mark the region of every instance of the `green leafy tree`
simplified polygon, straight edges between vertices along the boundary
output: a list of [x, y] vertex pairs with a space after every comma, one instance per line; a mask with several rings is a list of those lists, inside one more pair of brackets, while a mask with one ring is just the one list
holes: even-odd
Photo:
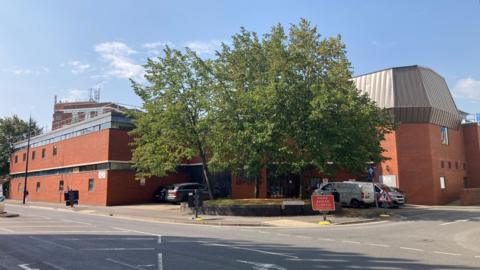
[[229, 138], [215, 147], [213, 162], [218, 162], [231, 169], [240, 168], [249, 175], [258, 176], [259, 169], [269, 162], [274, 163], [278, 173], [293, 172], [300, 176], [300, 196], [305, 195], [303, 174], [307, 170], [318, 170], [331, 175], [336, 169], [343, 169], [355, 173], [365, 170], [367, 162], [377, 162], [384, 159], [380, 143], [386, 133], [390, 132], [394, 127], [390, 116], [386, 110], [378, 108], [368, 97], [360, 94], [351, 81], [351, 65], [346, 56], [345, 46], [339, 37], [321, 39], [315, 27], [311, 27], [308, 21], [302, 20], [296, 25], [292, 25], [287, 36], [281, 25], [276, 25], [260, 41], [255, 33], [243, 30], [232, 38], [232, 48], [224, 45], [214, 64], [215, 90], [215, 101], [212, 119], [217, 143], [223, 137]]
[[145, 78], [149, 81], [149, 86], [143, 86], [137, 83], [133, 82], [134, 91], [143, 101], [144, 112], [133, 112], [135, 127], [131, 132], [134, 139], [134, 148], [132, 160], [137, 172], [137, 178], [141, 178], [153, 176], [162, 176], [175, 171], [178, 165], [195, 157], [200, 157], [203, 165], [203, 172], [208, 188], [210, 197], [214, 198], [209, 176], [208, 159], [209, 155], [209, 128], [206, 117], [209, 104], [209, 77], [206, 72], [208, 63], [197, 57], [193, 51], [187, 49], [185, 53], [166, 47], [164, 57], [159, 57], [157, 61], [149, 60], [145, 66], [146, 70]]
[[[14, 116], [8, 117], [0, 118], [0, 176], [8, 174], [9, 172], [10, 157], [14, 150], [14, 143], [26, 139], [28, 134], [29, 126], [29, 122], [24, 121], [16, 115], [12, 115]], [[36, 121], [32, 121], [31, 126], [31, 136], [37, 135], [41, 133], [41, 129], [37, 125]]]

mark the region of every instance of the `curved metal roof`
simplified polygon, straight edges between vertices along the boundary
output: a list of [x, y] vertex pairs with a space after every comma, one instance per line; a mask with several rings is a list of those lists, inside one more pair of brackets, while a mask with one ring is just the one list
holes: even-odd
[[365, 93], [381, 107], [392, 110], [396, 122], [413, 123], [430, 123], [455, 129], [460, 127], [462, 118], [455, 104], [444, 78], [432, 70], [428, 68], [417, 66], [406, 66], [387, 69], [355, 77], [352, 79], [361, 93]]

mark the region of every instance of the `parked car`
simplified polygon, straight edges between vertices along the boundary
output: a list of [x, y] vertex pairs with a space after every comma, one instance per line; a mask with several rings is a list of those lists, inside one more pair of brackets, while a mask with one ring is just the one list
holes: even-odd
[[356, 208], [363, 206], [367, 207], [375, 203], [374, 194], [374, 188], [373, 183], [369, 182], [346, 181], [344, 182], [331, 182], [322, 184], [319, 189], [316, 189], [313, 194], [320, 195], [331, 195], [334, 191], [338, 192], [339, 196], [339, 202], [343, 205], [347, 205]]
[[397, 188], [388, 186], [384, 184], [379, 183], [375, 183], [375, 192], [378, 199], [379, 197], [379, 205], [382, 207], [397, 207], [401, 206], [405, 204], [405, 194], [398, 189]]
[[172, 185], [168, 185], [166, 186], [161, 186], [156, 189], [154, 193], [153, 198], [155, 202], [165, 202], [167, 197], [168, 190], [172, 188]]
[[175, 203], [184, 202], [188, 201], [188, 197], [189, 193], [193, 193], [196, 189], [201, 190], [204, 199], [208, 198], [208, 190], [204, 185], [197, 183], [178, 183], [180, 184], [175, 184], [173, 185], [168, 189], [167, 194], [166, 201]]

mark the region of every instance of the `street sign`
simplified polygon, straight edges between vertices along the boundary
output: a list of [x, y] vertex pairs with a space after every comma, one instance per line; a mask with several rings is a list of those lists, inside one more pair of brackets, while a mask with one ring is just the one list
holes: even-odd
[[331, 211], [335, 211], [335, 207], [334, 196], [332, 195], [312, 195], [311, 197], [312, 209], [315, 211], [327, 212]]

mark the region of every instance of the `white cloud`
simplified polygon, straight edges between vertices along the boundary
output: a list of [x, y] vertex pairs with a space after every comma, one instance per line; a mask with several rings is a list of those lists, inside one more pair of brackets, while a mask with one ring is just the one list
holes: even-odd
[[221, 40], [210, 40], [208, 41], [190, 41], [185, 43], [185, 46], [190, 48], [191, 50], [195, 51], [199, 54], [207, 54], [214, 55], [216, 50], [220, 49], [222, 42]]
[[148, 53], [155, 55], [159, 55], [163, 49], [167, 46], [171, 47], [175, 47], [175, 46], [172, 42], [168, 41], [157, 41], [155, 42], [145, 43], [141, 46], [146, 49], [147, 49]]
[[105, 60], [109, 63], [109, 69], [106, 74], [120, 78], [132, 78], [138, 80], [143, 80], [144, 69], [142, 66], [135, 63], [133, 61], [129, 56], [138, 52], [128, 47], [125, 43], [119, 42], [106, 42], [95, 45], [95, 51]]
[[46, 67], [42, 66], [43, 67], [31, 69], [29, 68], [3, 68], [1, 71], [3, 72], [10, 73], [17, 76], [38, 75], [39, 75], [43, 73], [49, 73], [50, 71], [50, 69]]
[[458, 98], [462, 98], [474, 100], [480, 102], [480, 80], [476, 80], [471, 77], [469, 77], [462, 79], [458, 80], [453, 90], [453, 95]]
[[71, 68], [71, 72], [76, 75], [83, 73], [89, 69], [90, 68], [90, 64], [84, 63], [81, 62], [76, 60], [71, 60], [73, 61], [69, 61], [68, 64]]
[[66, 91], [68, 91], [68, 95], [66, 97], [60, 98], [60, 101], [63, 102], [70, 102], [83, 101], [88, 99], [89, 92], [86, 90], [74, 89], [70, 89]]

